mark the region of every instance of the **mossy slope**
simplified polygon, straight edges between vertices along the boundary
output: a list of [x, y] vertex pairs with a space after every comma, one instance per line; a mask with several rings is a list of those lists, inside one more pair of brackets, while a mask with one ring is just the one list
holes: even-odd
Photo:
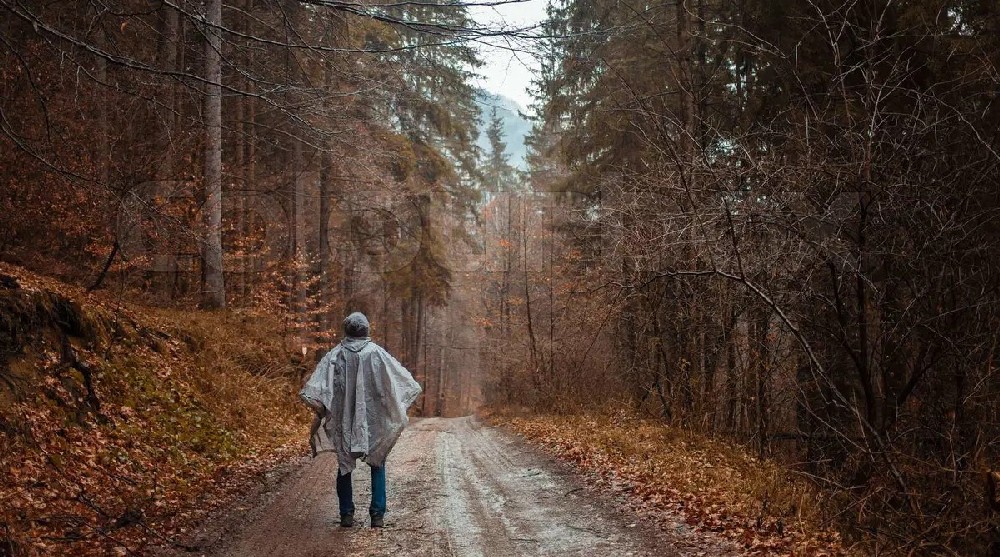
[[299, 373], [282, 347], [279, 324], [268, 319], [230, 312], [175, 311], [124, 305], [27, 272], [14, 266], [0, 264], [0, 387], [0, 535], [0, 555], [142, 553], [147, 544], [164, 542], [219, 498], [277, 457], [303, 450], [308, 415], [295, 399]]

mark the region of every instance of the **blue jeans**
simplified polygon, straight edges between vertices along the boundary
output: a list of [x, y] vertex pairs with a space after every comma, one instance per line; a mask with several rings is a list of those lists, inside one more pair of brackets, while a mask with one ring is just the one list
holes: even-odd
[[[369, 509], [370, 515], [383, 515], [386, 511], [386, 480], [385, 471], [384, 467], [371, 467], [372, 493], [372, 500]], [[353, 500], [352, 477], [351, 472], [342, 475], [338, 473], [336, 484], [336, 489], [339, 502], [340, 514], [354, 514], [355, 508]]]

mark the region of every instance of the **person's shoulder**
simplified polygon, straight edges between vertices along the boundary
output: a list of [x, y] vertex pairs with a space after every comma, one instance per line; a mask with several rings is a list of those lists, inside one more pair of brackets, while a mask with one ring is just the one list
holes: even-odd
[[390, 353], [385, 348], [373, 341], [366, 346], [366, 349], [371, 351], [372, 353], [376, 353], [385, 356], [392, 357]]
[[365, 347], [366, 350], [383, 353], [387, 353], [387, 351], [380, 345], [374, 341], [369, 341]]
[[400, 365], [398, 359], [393, 356], [389, 351], [382, 347], [378, 345], [376, 345], [377, 350], [379, 355], [389, 360], [390, 361]]

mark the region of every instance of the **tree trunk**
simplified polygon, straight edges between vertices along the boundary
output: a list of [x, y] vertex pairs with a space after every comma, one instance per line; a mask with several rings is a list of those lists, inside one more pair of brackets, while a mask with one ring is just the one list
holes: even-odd
[[292, 164], [293, 178], [292, 182], [291, 237], [292, 265], [292, 282], [290, 294], [290, 306], [297, 332], [296, 342], [301, 346], [307, 333], [308, 323], [306, 298], [305, 275], [304, 271], [307, 259], [305, 244], [304, 178], [303, 174], [305, 165], [302, 141], [293, 137]]
[[[173, 164], [174, 160], [171, 139], [176, 127], [176, 109], [175, 105], [176, 91], [173, 82], [167, 82], [163, 88], [163, 99], [162, 103], [165, 108], [165, 112], [162, 119], [163, 124], [159, 138], [159, 151], [161, 158], [157, 167], [157, 180], [168, 180], [173, 174]], [[177, 69], [177, 51], [179, 42], [179, 21], [177, 9], [164, 6], [163, 11], [158, 58], [158, 64], [161, 71], [171, 72]]]
[[328, 142], [321, 156], [319, 183], [320, 192], [318, 221], [319, 277], [319, 323], [322, 331], [328, 331], [331, 323], [329, 308], [329, 304], [331, 296], [330, 255], [329, 221], [331, 210], [330, 199], [334, 177], [333, 168], [333, 155]]
[[[257, 131], [256, 127], [257, 117], [257, 100], [251, 97], [246, 99], [248, 106], [248, 119], [247, 123], [249, 136], [247, 140], [247, 168], [245, 188], [257, 187]], [[242, 296], [248, 300], [251, 291], [255, 284], [258, 271], [258, 254], [252, 254], [247, 253], [245, 266], [243, 270], [247, 275], [242, 282]], [[254, 209], [252, 200], [256, 197], [256, 189], [253, 197], [245, 197], [245, 208], [249, 214]], [[244, 233], [251, 233], [250, 225], [244, 222]], [[251, 92], [255, 89], [252, 81], [248, 85]], [[252, 232], [256, 234], [256, 229]], [[253, 56], [251, 52], [251, 61]], [[245, 195], [249, 194], [248, 190]]]
[[242, 294], [245, 290], [245, 262], [247, 255], [246, 245], [238, 245], [246, 239], [244, 220], [246, 205], [245, 201], [246, 172], [245, 108], [245, 98], [237, 98], [234, 109], [235, 130], [234, 171], [240, 178], [234, 188], [230, 188], [230, 196], [236, 198], [229, 201], [233, 224], [235, 242], [228, 249], [235, 250], [239, 264], [234, 268], [235, 274], [236, 286], [233, 292], [234, 304], [238, 307], [245, 302]]
[[681, 108], [680, 112], [682, 121], [681, 143], [682, 147], [681, 151], [686, 163], [690, 163], [694, 150], [695, 127], [693, 79], [693, 74], [691, 66], [692, 46], [691, 26], [688, 0], [678, 0], [676, 7], [677, 33], [678, 43], [677, 55], [679, 56], [679, 74], [678, 79], [681, 91]]
[[537, 383], [538, 379], [538, 371], [537, 367], [538, 359], [537, 339], [534, 330], [532, 314], [528, 267], [528, 257], [527, 246], [528, 228], [527, 217], [528, 209], [526, 205], [527, 199], [522, 199], [521, 210], [521, 241], [522, 245], [524, 290], [527, 325], [530, 343], [531, 365], [531, 371]]
[[513, 246], [512, 237], [512, 192], [507, 191], [506, 228], [504, 251], [504, 265], [500, 297], [500, 337], [505, 340], [509, 337], [510, 331], [510, 307], [509, 300], [511, 279]]
[[[175, 85], [171, 79], [162, 85], [162, 93], [163, 117], [158, 119], [162, 122], [158, 137], [158, 154], [160, 158], [157, 164], [155, 179], [159, 182], [173, 179], [174, 173], [175, 148], [171, 141], [177, 131], [177, 98]], [[158, 66], [163, 71], [175, 71], [177, 67], [178, 49], [181, 42], [180, 36], [179, 15], [176, 9], [164, 5], [160, 29], [160, 43], [158, 47]], [[154, 243], [153, 266], [153, 290], [172, 298], [176, 293], [171, 287], [172, 279], [176, 279], [177, 259], [176, 253], [165, 253], [166, 245]], [[164, 184], [158, 183], [153, 191], [148, 192], [150, 196], [162, 195], [167, 189]]]
[[226, 306], [224, 279], [222, 241], [222, 76], [221, 55], [222, 39], [221, 35], [222, 7], [221, 0], [207, 0], [205, 11], [206, 25], [205, 73], [207, 82], [204, 102], [205, 112], [205, 165], [204, 174], [206, 199], [203, 209], [205, 229], [203, 253], [205, 280], [204, 303], [207, 307], [221, 308]]
[[444, 313], [442, 323], [442, 330], [437, 390], [438, 396], [436, 415], [441, 416], [447, 416], [448, 405], [448, 391], [450, 386], [448, 379], [448, 372], [446, 364], [446, 355], [453, 341], [451, 307], [446, 307]]

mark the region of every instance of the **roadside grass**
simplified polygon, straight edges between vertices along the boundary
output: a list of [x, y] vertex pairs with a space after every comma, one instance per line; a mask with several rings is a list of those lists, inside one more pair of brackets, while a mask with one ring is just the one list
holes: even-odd
[[555, 456], [576, 466], [601, 488], [623, 494], [640, 515], [658, 521], [663, 528], [675, 527], [679, 518], [697, 529], [717, 532], [735, 542], [752, 555], [852, 555], [842, 542], [839, 534], [828, 526], [827, 513], [828, 501], [820, 490], [776, 463], [759, 459], [738, 446], [700, 436], [622, 411], [563, 415], [552, 414], [517, 416], [506, 410], [498, 410], [488, 416], [489, 421], [508, 427]]
[[281, 327], [274, 319], [231, 312], [180, 311], [125, 304], [1, 263], [0, 273], [17, 278], [21, 288], [1, 288], [3, 352], [0, 363], [0, 555], [142, 555], [153, 544], [169, 545], [198, 519], [225, 502], [277, 462], [304, 453], [309, 414], [297, 400], [298, 377], [281, 342]]

